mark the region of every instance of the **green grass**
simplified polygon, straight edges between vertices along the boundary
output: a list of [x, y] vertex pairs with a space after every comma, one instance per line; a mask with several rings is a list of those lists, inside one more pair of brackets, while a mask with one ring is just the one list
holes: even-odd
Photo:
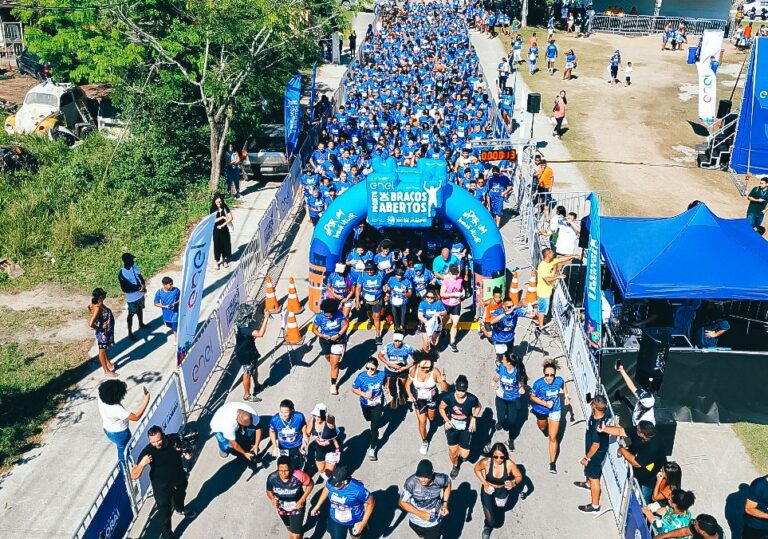
[[[79, 315], [82, 319], [88, 314], [84, 305], [79, 309], [48, 309], [36, 307], [26, 310], [17, 310], [5, 307], [0, 307], [0, 325], [4, 336], [13, 336], [26, 330], [33, 330], [37, 327], [51, 328], [61, 326]], [[0, 338], [0, 344], [4, 341]]]
[[743, 444], [753, 464], [760, 474], [768, 473], [768, 451], [765, 450], [768, 448], [768, 425], [748, 423], [737, 423], [733, 425], [733, 429]]

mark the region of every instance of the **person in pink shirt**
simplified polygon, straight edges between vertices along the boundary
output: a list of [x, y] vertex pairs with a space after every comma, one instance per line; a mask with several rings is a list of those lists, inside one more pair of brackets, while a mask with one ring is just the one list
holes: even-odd
[[563, 89], [554, 100], [553, 112], [553, 116], [555, 120], [555, 127], [553, 131], [553, 136], [556, 138], [560, 138], [562, 131], [562, 126], [564, 118], [565, 118], [567, 101], [566, 93]]
[[450, 334], [450, 347], [453, 352], [458, 352], [456, 341], [461, 307], [461, 303], [463, 296], [463, 280], [460, 276], [460, 271], [459, 266], [455, 264], [451, 264], [442, 282], [440, 292], [441, 301], [445, 306], [451, 321]]

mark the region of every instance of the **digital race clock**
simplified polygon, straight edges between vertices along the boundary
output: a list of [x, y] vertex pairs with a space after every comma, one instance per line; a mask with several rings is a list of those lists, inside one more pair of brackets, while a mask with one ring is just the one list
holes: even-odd
[[480, 153], [480, 161], [485, 162], [507, 160], [512, 161], [516, 161], [517, 157], [517, 153], [516, 149], [507, 149], [505, 150], [482, 150]]

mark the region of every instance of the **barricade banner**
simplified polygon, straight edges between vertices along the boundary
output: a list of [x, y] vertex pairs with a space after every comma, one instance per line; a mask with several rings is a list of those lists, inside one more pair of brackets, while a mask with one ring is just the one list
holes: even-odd
[[187, 406], [191, 408], [196, 401], [209, 376], [212, 372], [222, 352], [222, 348], [216, 322], [211, 318], [190, 350], [186, 360], [180, 368]]
[[76, 535], [80, 539], [120, 539], [126, 536], [134, 517], [130, 498], [122, 470], [118, 464], [113, 472], [112, 482], [92, 518], [85, 529], [82, 535]]
[[[128, 449], [133, 463], [137, 465], [139, 454], [148, 445], [147, 430], [154, 425], [160, 426], [164, 433], [176, 433], [184, 422], [177, 378], [174, 374], [164, 387], [149, 413], [146, 420], [134, 434]], [[138, 499], [143, 500], [150, 486], [149, 469], [148, 466], [138, 480]]]
[[612, 510], [618, 526], [621, 526], [622, 497], [625, 488], [629, 488], [630, 484], [630, 471], [626, 460], [618, 455], [619, 444], [618, 439], [612, 437], [609, 447], [607, 456], [603, 464], [602, 471], [602, 476], [606, 489], [606, 494], [611, 504]]
[[579, 328], [575, 328], [572, 343], [572, 348], [571, 353], [567, 356], [575, 385], [577, 390], [584, 414], [588, 416], [590, 412], [590, 408], [587, 402], [587, 395], [596, 396], [598, 386], [596, 374], [592, 363], [592, 359], [587, 347], [586, 339], [583, 332]]
[[290, 175], [284, 180], [275, 197], [276, 204], [278, 215], [280, 220], [283, 221], [290, 211], [293, 205], [293, 188]]
[[642, 511], [642, 502], [638, 499], [638, 495], [633, 488], [629, 500], [624, 524], [622, 537], [625, 539], [651, 539], [652, 536]]
[[291, 78], [286, 87], [284, 98], [284, 118], [285, 134], [286, 154], [289, 159], [294, 155], [301, 127], [301, 110], [300, 106], [301, 92], [301, 82], [302, 76], [298, 74]]
[[562, 343], [566, 356], [570, 354], [575, 326], [576, 324], [574, 318], [575, 311], [572, 305], [568, 300], [563, 286], [557, 286], [554, 291], [553, 296], [552, 312], [562, 337]]
[[602, 347], [602, 292], [601, 287], [600, 220], [598, 196], [594, 193], [590, 193], [587, 198], [590, 203], [590, 228], [589, 245], [586, 264], [587, 270], [587, 276], [585, 280], [584, 323], [588, 344], [593, 350]]
[[265, 256], [268, 254], [273, 239], [277, 231], [277, 213], [275, 200], [273, 201], [265, 212], [261, 220], [259, 225], [262, 249]]
[[243, 273], [239, 267], [235, 274], [230, 280], [229, 285], [220, 298], [216, 308], [219, 331], [222, 344], [227, 341], [237, 315], [238, 307], [247, 300], [243, 277]]

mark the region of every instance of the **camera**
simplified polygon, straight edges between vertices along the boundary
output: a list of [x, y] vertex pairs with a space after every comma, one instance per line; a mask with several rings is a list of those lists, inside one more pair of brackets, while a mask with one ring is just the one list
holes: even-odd
[[178, 431], [179, 440], [178, 449], [183, 453], [193, 454], [197, 446], [199, 435], [199, 433], [193, 424], [186, 423]]

